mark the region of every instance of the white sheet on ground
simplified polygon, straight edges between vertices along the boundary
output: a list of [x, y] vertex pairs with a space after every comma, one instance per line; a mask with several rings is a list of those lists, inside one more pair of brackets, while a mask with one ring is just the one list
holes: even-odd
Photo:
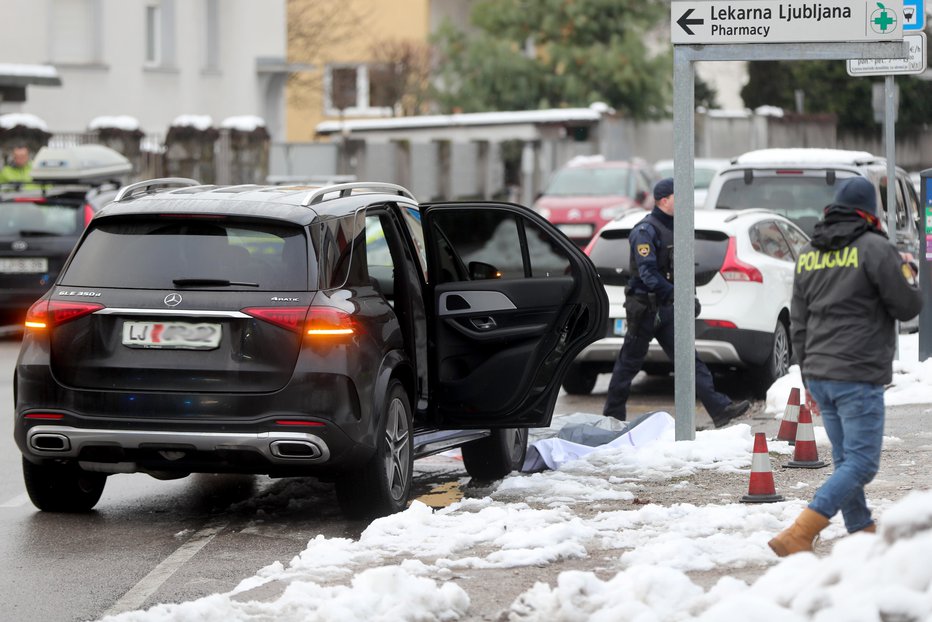
[[668, 430], [675, 426], [675, 421], [671, 415], [664, 411], [658, 411], [645, 419], [638, 425], [607, 444], [594, 447], [571, 442], [557, 438], [547, 438], [535, 441], [529, 445], [521, 472], [535, 472], [547, 469], [558, 469], [561, 465], [578, 459], [603, 447], [617, 448], [623, 446], [638, 447], [658, 439]]

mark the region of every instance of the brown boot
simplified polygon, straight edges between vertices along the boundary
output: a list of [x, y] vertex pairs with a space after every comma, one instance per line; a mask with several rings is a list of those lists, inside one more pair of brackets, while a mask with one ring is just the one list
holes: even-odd
[[814, 538], [829, 524], [829, 520], [819, 513], [807, 508], [797, 518], [791, 526], [769, 541], [770, 548], [780, 557], [785, 557], [791, 554], [806, 551], [812, 551]]

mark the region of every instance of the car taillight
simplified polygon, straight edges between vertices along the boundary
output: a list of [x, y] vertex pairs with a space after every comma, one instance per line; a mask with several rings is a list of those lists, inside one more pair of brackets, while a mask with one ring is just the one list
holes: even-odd
[[87, 227], [94, 215], [94, 211], [91, 205], [86, 202], [83, 207], [83, 216], [84, 226]]
[[710, 320], [702, 320], [709, 326], [715, 328], [728, 328], [732, 329], [737, 328], [736, 324], [732, 322], [724, 320]]
[[355, 334], [357, 325], [350, 314], [335, 308], [311, 306], [313, 307], [272, 307], [244, 308], [242, 312], [259, 319], [292, 331], [299, 332], [311, 337], [322, 337], [347, 336]]
[[104, 308], [102, 304], [79, 302], [49, 301], [45, 299], [41, 299], [32, 305], [27, 312], [25, 323], [26, 328], [30, 329], [39, 330], [55, 326], [61, 325]]
[[726, 281], [749, 282], [763, 283], [762, 274], [757, 268], [738, 259], [736, 249], [737, 246], [735, 237], [729, 237], [728, 245], [723, 263], [720, 272]]
[[242, 309], [242, 312], [259, 319], [280, 327], [297, 332], [301, 332], [302, 325], [308, 312], [308, 307], [257, 307]]

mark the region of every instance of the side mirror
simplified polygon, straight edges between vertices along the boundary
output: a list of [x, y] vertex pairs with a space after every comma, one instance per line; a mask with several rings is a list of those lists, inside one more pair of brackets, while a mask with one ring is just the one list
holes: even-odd
[[487, 263], [476, 261], [471, 261], [468, 265], [470, 279], [475, 280], [479, 280], [496, 279], [501, 278], [502, 274], [495, 266]]

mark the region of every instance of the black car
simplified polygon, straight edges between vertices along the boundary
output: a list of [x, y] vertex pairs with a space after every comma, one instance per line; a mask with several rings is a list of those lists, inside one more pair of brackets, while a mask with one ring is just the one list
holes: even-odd
[[466, 472], [483, 481], [502, 477], [523, 462], [529, 427], [548, 425], [562, 377], [578, 351], [602, 335], [608, 303], [592, 263], [564, 236], [528, 208], [505, 203], [417, 203], [407, 189], [387, 184], [354, 183], [323, 187], [202, 186], [188, 180], [167, 179], [129, 185], [93, 219], [51, 291], [30, 309], [15, 375], [15, 439], [21, 451], [27, 491], [37, 508], [55, 511], [89, 511], [99, 499], [109, 474], [143, 471], [159, 478], [181, 477], [196, 471], [320, 477], [334, 482], [340, 505], [349, 516], [381, 515], [403, 509], [408, 499], [414, 459], [461, 445]]
[[37, 154], [33, 167], [33, 182], [25, 185], [7, 184], [0, 187], [0, 325], [21, 323], [29, 306], [48, 291], [93, 215], [116, 195], [120, 176], [132, 170], [129, 161], [121, 155], [101, 145], [82, 145], [65, 149], [41, 148]]

